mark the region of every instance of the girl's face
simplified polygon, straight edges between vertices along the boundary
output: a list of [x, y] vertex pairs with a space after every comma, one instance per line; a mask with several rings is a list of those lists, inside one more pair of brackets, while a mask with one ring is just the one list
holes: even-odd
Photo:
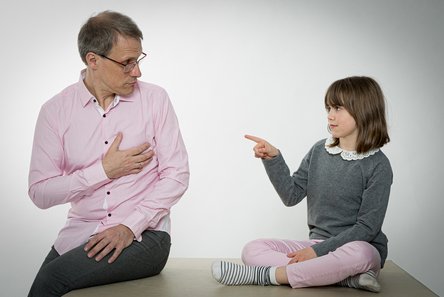
[[343, 149], [350, 151], [356, 150], [356, 143], [358, 132], [355, 120], [345, 108], [341, 106], [327, 106], [328, 119], [328, 123], [331, 133], [333, 137], [339, 139], [339, 146]]

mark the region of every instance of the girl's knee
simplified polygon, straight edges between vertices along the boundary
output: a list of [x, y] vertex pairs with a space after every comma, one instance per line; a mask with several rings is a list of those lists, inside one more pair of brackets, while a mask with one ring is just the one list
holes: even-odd
[[356, 241], [351, 243], [355, 246], [355, 248], [358, 253], [362, 258], [367, 259], [373, 258], [377, 255], [379, 258], [379, 253], [374, 246], [373, 247], [370, 243], [363, 241]]
[[346, 253], [353, 256], [356, 263], [358, 263], [364, 267], [368, 267], [368, 269], [377, 270], [379, 271], [380, 265], [380, 261], [381, 261], [379, 253], [376, 248], [369, 243], [364, 241], [354, 241], [346, 244], [342, 247]]
[[256, 239], [258, 240], [254, 240], [247, 243], [242, 250], [241, 257], [244, 264], [249, 265], [256, 265], [253, 263], [255, 263], [254, 259], [262, 252], [268, 249], [267, 246], [262, 239]]

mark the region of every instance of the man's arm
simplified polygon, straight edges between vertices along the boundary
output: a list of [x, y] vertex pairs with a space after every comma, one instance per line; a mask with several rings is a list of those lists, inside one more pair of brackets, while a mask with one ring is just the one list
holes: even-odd
[[63, 145], [63, 140], [57, 128], [61, 124], [57, 120], [57, 113], [49, 110], [44, 106], [41, 110], [36, 124], [29, 178], [29, 195], [34, 203], [39, 207], [44, 209], [57, 205], [75, 201], [92, 192], [116, 178], [127, 175], [139, 173], [151, 160], [153, 155], [153, 151], [145, 151], [150, 147], [147, 143], [125, 150], [118, 150], [123, 136], [119, 132], [102, 161], [100, 158], [91, 165], [78, 170], [70, 174], [66, 174], [64, 168], [65, 151]]
[[105, 184], [111, 181], [106, 175], [100, 160], [83, 169], [76, 171], [69, 175], [64, 175], [64, 162], [65, 154], [63, 146], [63, 140], [57, 128], [60, 124], [57, 118], [57, 114], [45, 104], [40, 111], [37, 121], [35, 130], [29, 176], [29, 188], [28, 193], [33, 202], [40, 208], [45, 209], [53, 206], [70, 202], [77, 200]]

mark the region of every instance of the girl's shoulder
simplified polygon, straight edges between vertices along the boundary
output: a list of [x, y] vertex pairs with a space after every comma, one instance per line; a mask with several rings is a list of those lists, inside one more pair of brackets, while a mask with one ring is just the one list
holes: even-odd
[[313, 144], [311, 150], [313, 150], [324, 149], [325, 151], [325, 144], [327, 140], [327, 138], [324, 138], [319, 140]]
[[379, 150], [374, 156], [371, 156], [374, 158], [369, 158], [369, 161], [372, 161], [373, 165], [374, 166], [378, 166], [386, 168], [386, 170], [390, 171], [391, 173], [392, 169], [391, 166], [389, 159], [382, 151], [383, 150]]
[[312, 145], [312, 146], [308, 152], [306, 157], [310, 157], [314, 155], [316, 155], [323, 154], [325, 150], [324, 143], [325, 145], [326, 138], [319, 140]]
[[307, 155], [319, 154], [321, 153], [322, 155], [325, 151], [325, 144], [327, 139], [325, 138], [319, 140], [312, 145]]

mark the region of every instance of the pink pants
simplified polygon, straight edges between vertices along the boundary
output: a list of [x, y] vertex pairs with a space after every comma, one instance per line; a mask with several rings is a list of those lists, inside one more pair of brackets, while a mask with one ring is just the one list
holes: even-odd
[[287, 265], [290, 260], [287, 254], [310, 246], [323, 240], [312, 240], [302, 241], [288, 240], [266, 239], [258, 239], [247, 244], [242, 251], [242, 259], [245, 265], [262, 266], [286, 266], [286, 271], [290, 285], [294, 288], [329, 285], [337, 283], [348, 277], [371, 270], [378, 275], [380, 270], [380, 256], [375, 247], [364, 241], [356, 241], [348, 243], [325, 255], [309, 260]]

